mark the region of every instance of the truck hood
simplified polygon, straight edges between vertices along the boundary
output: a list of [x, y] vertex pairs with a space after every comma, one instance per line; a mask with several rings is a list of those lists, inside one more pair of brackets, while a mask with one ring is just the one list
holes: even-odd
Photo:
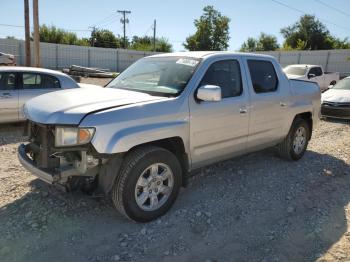
[[343, 103], [350, 103], [350, 90], [340, 89], [330, 89], [328, 90], [322, 94], [322, 101], [334, 102]]
[[24, 106], [24, 114], [26, 118], [37, 123], [48, 124], [65, 124], [78, 125], [84, 116], [90, 113], [101, 111], [107, 109], [133, 104], [164, 99], [168, 98], [153, 96], [144, 93], [118, 89], [108, 88], [78, 88], [76, 89], [69, 89], [45, 94], [34, 98], [28, 101]]

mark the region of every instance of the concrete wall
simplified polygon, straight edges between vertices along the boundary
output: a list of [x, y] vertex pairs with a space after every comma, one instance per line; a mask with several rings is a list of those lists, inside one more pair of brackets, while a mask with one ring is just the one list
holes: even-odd
[[[154, 52], [147, 52], [130, 50], [106, 48], [88, 47], [47, 43], [40, 43], [41, 66], [45, 68], [56, 69], [68, 68], [72, 64], [82, 66], [104, 68], [119, 72], [125, 69], [137, 60], [143, 57], [155, 54]], [[24, 65], [25, 61], [24, 40], [0, 39], [0, 52], [9, 53], [16, 56], [17, 65]], [[34, 65], [33, 43], [31, 43], [32, 57], [32, 62]]]
[[340, 72], [342, 77], [346, 76], [350, 76], [350, 49], [345, 49], [343, 50], [332, 50], [310, 51], [280, 51], [260, 52], [256, 52], [259, 53], [266, 54], [274, 56], [278, 60], [280, 64], [284, 67], [291, 64], [313, 64], [322, 65], [325, 71]]

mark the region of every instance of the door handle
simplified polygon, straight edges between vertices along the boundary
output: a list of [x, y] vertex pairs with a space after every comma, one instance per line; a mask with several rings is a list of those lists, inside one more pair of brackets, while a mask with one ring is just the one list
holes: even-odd
[[248, 112], [247, 108], [243, 107], [242, 106], [239, 110], [240, 114], [246, 114]]
[[286, 103], [282, 102], [280, 102], [280, 106], [282, 107], [286, 107], [288, 105]]

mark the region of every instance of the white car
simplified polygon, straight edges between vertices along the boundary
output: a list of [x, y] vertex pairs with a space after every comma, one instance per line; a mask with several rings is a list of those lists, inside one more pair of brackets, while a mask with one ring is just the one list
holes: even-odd
[[350, 119], [350, 77], [347, 77], [338, 82], [338, 83], [322, 94], [321, 115], [325, 117], [337, 118]]
[[0, 52], [0, 66], [7, 65], [14, 65], [12, 66], [16, 65], [15, 56], [13, 55]]
[[78, 83], [69, 76], [61, 72], [47, 69], [28, 67], [0, 67], [0, 123], [5, 123], [23, 121], [24, 117], [22, 110], [23, 104], [32, 98], [50, 92], [68, 89], [83, 87], [85, 88], [96, 87], [95, 85], [83, 84]]
[[283, 72], [284, 71], [289, 79], [305, 80], [315, 82], [317, 82], [322, 92], [326, 90], [327, 90], [329, 85], [335, 85], [340, 79], [339, 73], [335, 72], [334, 73], [330, 72], [324, 72], [322, 66], [316, 65], [300, 64], [296, 64], [294, 65], [290, 65], [284, 68]]

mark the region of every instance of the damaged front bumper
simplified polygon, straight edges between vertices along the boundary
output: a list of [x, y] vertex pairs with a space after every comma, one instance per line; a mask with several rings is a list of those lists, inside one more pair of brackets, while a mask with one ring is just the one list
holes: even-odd
[[27, 153], [26, 144], [21, 144], [18, 148], [18, 158], [21, 164], [29, 171], [34, 175], [40, 179], [50, 184], [56, 184], [54, 183], [65, 184], [70, 177], [77, 176], [90, 177], [94, 177], [98, 174], [99, 170], [99, 165], [89, 166], [87, 165], [86, 156], [86, 152], [83, 154], [82, 159], [79, 163], [75, 163], [75, 165], [68, 165], [57, 168], [53, 171], [49, 171], [41, 168], [38, 168], [33, 160], [29, 157]]

